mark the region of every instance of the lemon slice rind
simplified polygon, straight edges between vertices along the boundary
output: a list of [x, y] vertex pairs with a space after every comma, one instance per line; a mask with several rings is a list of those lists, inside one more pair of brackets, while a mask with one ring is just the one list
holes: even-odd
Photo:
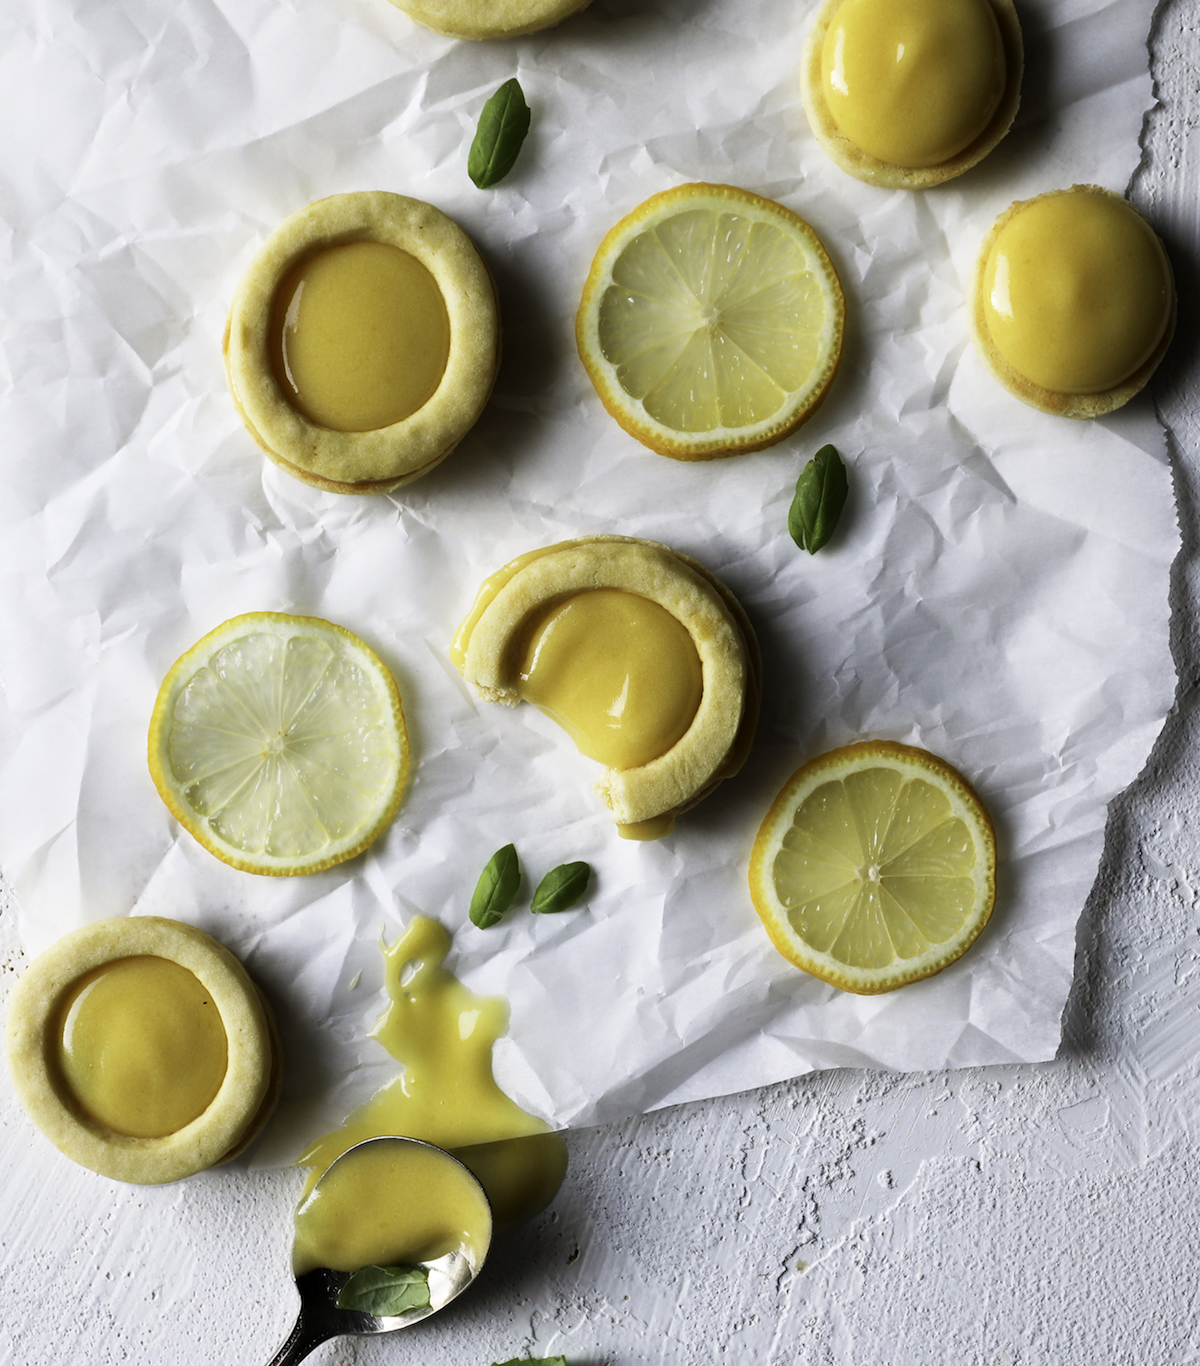
[[[752, 851], [749, 877], [752, 900], [774, 946], [794, 965], [836, 987], [858, 994], [878, 994], [935, 975], [963, 955], [988, 923], [995, 900], [996, 850], [994, 828], [980, 799], [958, 771], [926, 751], [888, 741], [865, 741], [826, 753], [800, 768], [786, 784], [762, 823]], [[823, 876], [827, 885], [826, 902], [831, 905], [840, 895], [849, 908], [864, 883], [834, 839], [832, 845], [809, 827], [797, 835], [795, 817], [823, 786], [882, 771], [893, 773], [900, 785], [919, 782], [933, 789], [948, 804], [948, 822], [961, 821], [975, 852], [971, 868], [954, 879], [957, 895], [946, 881], [929, 895], [944, 898], [940, 918], [943, 934], [921, 933], [898, 912], [902, 931], [894, 937], [901, 943], [891, 962], [868, 965], [849, 960], [853, 954], [832, 952], [843, 940], [819, 946], [796, 923], [803, 913], [791, 915], [776, 880], [777, 863], [788, 839], [811, 858], [804, 874], [819, 891]], [[890, 833], [894, 848], [874, 877], [881, 885], [902, 888], [901, 900], [920, 894], [917, 883], [930, 877], [928, 866], [920, 879], [898, 826]], [[898, 819], [896, 805], [876, 830], [875, 839], [887, 847], [888, 827]]]
[[392, 673], [365, 643], [344, 628], [323, 619], [257, 611], [224, 622], [181, 656], [165, 676], [153, 710], [148, 743], [149, 770], [161, 798], [181, 825], [208, 851], [234, 868], [267, 876], [289, 876], [319, 871], [353, 857], [368, 847], [390, 823], [404, 790], [409, 764], [408, 738], [400, 697]]
[[[699, 183], [680, 186], [651, 197], [611, 229], [598, 249], [585, 284], [575, 325], [579, 355], [605, 408], [627, 432], [657, 453], [683, 460], [701, 460], [762, 449], [785, 438], [812, 415], [826, 395], [840, 363], [845, 314], [844, 298], [835, 268], [812, 226], [784, 206], [737, 187]], [[710, 403], [727, 419], [730, 404], [760, 408], [774, 401], [776, 405], [768, 414], [742, 422], [714, 420], [693, 431], [670, 425], [648, 409], [647, 401], [676, 387], [690, 391], [687, 369], [695, 351], [703, 352], [727, 400]], [[766, 276], [758, 287], [743, 285], [751, 272], [763, 272], [766, 253], [747, 250], [734, 262], [720, 260], [713, 241], [680, 226], [689, 214], [732, 216], [772, 235], [784, 255], [803, 259], [803, 290], [793, 270]], [[645, 297], [637, 282], [616, 283], [624, 258], [629, 277], [646, 268], [656, 272], [655, 318], [635, 309], [617, 325], [606, 318], [607, 301]], [[627, 255], [647, 233], [664, 237], [662, 260], [634, 264]], [[632, 363], [647, 367], [658, 376], [651, 392], [635, 394], [621, 375]], [[787, 289], [816, 296], [820, 304], [778, 303], [773, 317], [762, 318], [760, 308]], [[796, 348], [798, 335], [806, 339], [815, 358], [808, 362], [785, 359]], [[703, 295], [710, 287], [732, 300], [725, 311], [695, 293], [697, 285]], [[821, 317], [805, 317], [813, 325], [796, 331], [795, 319], [804, 308]], [[693, 372], [705, 366], [701, 359], [690, 366]], [[754, 392], [756, 403], [747, 404], [745, 394]], [[711, 315], [703, 327], [696, 319]]]

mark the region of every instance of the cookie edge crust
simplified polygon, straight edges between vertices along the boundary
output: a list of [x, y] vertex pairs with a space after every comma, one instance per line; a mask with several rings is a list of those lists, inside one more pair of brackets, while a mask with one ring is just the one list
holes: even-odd
[[[737, 186], [706, 182], [690, 182], [653, 194], [616, 222], [601, 240], [588, 271], [575, 320], [576, 350], [602, 406], [624, 431], [656, 454], [689, 463], [730, 457], [765, 450], [789, 437], [813, 416], [825, 400], [840, 368], [845, 339], [846, 299], [838, 271], [821, 236], [809, 222], [783, 204]], [[639, 217], [652, 205], [680, 200], [699, 206], [702, 201], [696, 190], [706, 191], [707, 207], [736, 213], [738, 206], [753, 207], [767, 218], [799, 222], [828, 283], [833, 285], [834, 312], [827, 325], [833, 360], [816, 379], [806, 400], [786, 407], [785, 417], [767, 419], [749, 428], [753, 435], [739, 435], [748, 429], [720, 428], [725, 435], [717, 441], [709, 434], [689, 440], [689, 434], [666, 427], [642, 409], [642, 422], [633, 422], [612, 395], [613, 386], [620, 383], [588, 361], [590, 353], [604, 354], [599, 337], [600, 300], [612, 283], [612, 267], [626, 241], [624, 228], [631, 218]]]
[[[256, 1137], [268, 1120], [278, 1095], [281, 1074], [278, 1041], [258, 990], [234, 955], [198, 928], [164, 918], [132, 916], [97, 921], [65, 936], [34, 960], [14, 988], [8, 1008], [6, 1039], [9, 1072], [16, 1094], [31, 1121], [67, 1158], [103, 1176], [134, 1184], [163, 1184], [179, 1180], [229, 1159]], [[134, 1138], [82, 1119], [60, 1096], [49, 1061], [50, 1033], [64, 994], [80, 977], [104, 964], [139, 955], [160, 956], [192, 972], [212, 996], [227, 1035], [227, 1071], [215, 1098], [200, 1116], [173, 1134], [158, 1138]]]
[[[591, 0], [500, 0], [490, 5], [474, 0], [392, 0], [393, 4], [416, 22], [442, 35], [477, 41], [508, 38], [532, 33], [551, 27], [587, 7]], [[504, 17], [497, 21], [497, 10]]]
[[[1161, 239], [1150, 223], [1124, 196], [1095, 184], [1076, 184], [1064, 189], [1052, 190], [1025, 200], [1015, 201], [998, 216], [984, 239], [977, 255], [970, 285], [968, 316], [970, 332], [977, 351], [991, 375], [1014, 396], [1029, 406], [1051, 415], [1083, 420], [1104, 416], [1124, 406], [1144, 388], [1163, 359], [1172, 341], [1177, 321], [1178, 295], [1171, 263]], [[1028, 379], [1013, 367], [995, 346], [987, 323], [983, 287], [986, 264], [1000, 232], [1019, 212], [1039, 200], [1073, 193], [1095, 193], [1117, 200], [1138, 216], [1150, 230], [1159, 249], [1170, 286], [1170, 310], [1162, 338], [1147, 361], [1116, 387], [1093, 394], [1069, 394], [1048, 390]]]
[[[493, 278], [468, 235], [444, 213], [423, 201], [383, 191], [358, 191], [319, 199], [285, 220], [261, 245], [234, 291], [223, 346], [229, 390], [246, 428], [265, 454], [290, 474], [327, 491], [348, 493], [389, 492], [422, 476], [443, 460], [477, 421], [489, 397], [498, 372], [501, 344], [498, 307]], [[392, 245], [411, 254], [429, 270], [441, 292], [450, 322], [450, 346], [446, 369], [435, 393], [422, 407], [401, 422], [368, 432], [340, 432], [312, 423], [286, 400], [276, 380], [270, 358], [270, 321], [275, 294], [286, 275], [299, 262], [331, 246], [366, 240]]]
[[857, 179], [880, 188], [913, 190], [929, 188], [958, 177], [975, 166], [995, 149], [1011, 129], [1019, 107], [1024, 60], [1022, 32], [1013, 0], [988, 0], [999, 24], [1006, 65], [1005, 90], [991, 120], [977, 138], [957, 155], [932, 167], [906, 168], [878, 160], [861, 150], [841, 132], [825, 101], [822, 86], [821, 63], [824, 40], [830, 24], [844, 0], [824, 0], [810, 25], [803, 52], [801, 70], [801, 97], [814, 135], [830, 159], [842, 170]]
[[730, 608], [731, 593], [701, 566], [658, 542], [618, 536], [597, 536], [570, 540], [546, 547], [502, 584], [476, 621], [464, 647], [463, 677], [487, 700], [513, 706], [522, 700], [514, 683], [515, 648], [541, 611], [578, 592], [607, 587], [632, 592], [658, 603], [687, 629], [701, 662], [702, 694], [695, 718], [678, 743], [647, 765], [625, 770], [606, 769], [595, 788], [619, 825], [630, 825], [688, 810], [740, 767], [749, 751], [758, 717], [760, 682], [757, 642], [741, 607]]

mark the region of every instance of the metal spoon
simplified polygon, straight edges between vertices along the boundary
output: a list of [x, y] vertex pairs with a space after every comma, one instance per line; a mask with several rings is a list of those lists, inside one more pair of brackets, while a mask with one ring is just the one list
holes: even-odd
[[[429, 1272], [430, 1305], [412, 1309], [397, 1317], [378, 1317], [364, 1312], [339, 1309], [335, 1303], [350, 1274], [319, 1267], [296, 1278], [295, 1282], [301, 1301], [300, 1313], [289, 1335], [267, 1366], [294, 1366], [329, 1338], [341, 1335], [376, 1335], [406, 1328], [438, 1312], [459, 1295], [478, 1275], [487, 1256], [488, 1244], [477, 1256], [457, 1250], [433, 1261], [421, 1263]], [[371, 1138], [352, 1147], [331, 1163], [313, 1188], [317, 1190], [333, 1168], [352, 1153], [373, 1144], [403, 1144], [426, 1148], [435, 1146], [414, 1139], [392, 1136]], [[462, 1171], [478, 1185], [475, 1176], [464, 1166]]]

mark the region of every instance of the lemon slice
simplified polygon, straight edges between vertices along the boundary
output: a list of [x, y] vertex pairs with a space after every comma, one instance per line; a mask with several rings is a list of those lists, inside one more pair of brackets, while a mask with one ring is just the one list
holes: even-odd
[[803, 766], [784, 787], [760, 828], [750, 861], [750, 888], [753, 902], [776, 948], [796, 966], [840, 988], [862, 994], [880, 993], [931, 976], [958, 959], [978, 936], [991, 915], [995, 896], [995, 835], [985, 807], [961, 775], [928, 751], [874, 740], [832, 751]]
[[398, 806], [408, 771], [408, 741], [400, 698], [392, 674], [367, 645], [345, 629], [322, 619], [262, 612], [240, 616], [223, 623], [186, 652], [167, 673], [155, 704], [149, 734], [149, 769], [163, 801], [188, 832], [216, 857], [244, 871], [277, 876], [314, 872], [355, 856], [382, 832]]
[[601, 242], [584, 288], [575, 328], [580, 357], [605, 407], [626, 431], [660, 454], [690, 461], [760, 449], [781, 440], [812, 415], [827, 391], [841, 359], [845, 302], [834, 267], [813, 228], [788, 209], [744, 190], [722, 185], [688, 184], [654, 196], [617, 224]]

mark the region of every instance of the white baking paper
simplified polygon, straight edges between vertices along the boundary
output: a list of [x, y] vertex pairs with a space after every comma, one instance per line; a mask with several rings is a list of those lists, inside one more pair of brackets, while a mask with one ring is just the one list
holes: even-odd
[[[1079, 424], [1029, 411], [989, 379], [968, 343], [963, 295], [981, 236], [1010, 200], [1081, 181], [1125, 190], [1138, 164], [1153, 0], [1028, 0], [1020, 6], [1029, 60], [1019, 124], [999, 150], [968, 176], [927, 194], [886, 193], [851, 180], [828, 162], [805, 123], [796, 73], [811, 0], [601, 0], [557, 29], [512, 42], [466, 44], [423, 31], [383, 0], [10, 0], [0, 17], [0, 173], [4, 299], [0, 336], [0, 668], [7, 710], [0, 753], [0, 860], [19, 897], [22, 937], [34, 952], [83, 921], [130, 912], [178, 916], [211, 931], [240, 953], [280, 1010], [289, 1055], [285, 1100], [258, 1160], [283, 1163], [394, 1069], [364, 1034], [379, 1008], [380, 940], [419, 911], [454, 931], [453, 967], [474, 989], [509, 997], [513, 1021], [496, 1059], [505, 1086], [554, 1125], [585, 1125], [836, 1065], [921, 1069], [1052, 1057], [1071, 977], [1076, 927], [1101, 851], [1106, 805], [1139, 772], [1173, 697], [1166, 588], [1179, 541], [1163, 437], [1144, 396], [1111, 419]], [[223, 379], [219, 339], [235, 282], [268, 231], [310, 199], [349, 189], [387, 189], [431, 200], [471, 232], [499, 282], [506, 354], [491, 406], [457, 452], [431, 475], [391, 497], [347, 498], [315, 492], [265, 463], [235, 416]], [[653, 537], [701, 559], [741, 597], [760, 636], [765, 662], [764, 717], [749, 765], [658, 844], [622, 843], [591, 790], [595, 768], [539, 713], [480, 704], [447, 662], [447, 643], [482, 578], [521, 551], [596, 531]], [[645, 451], [605, 415], [574, 354], [572, 316], [592, 253], [608, 226], [652, 193], [692, 179], [735, 183], [784, 202], [816, 226], [841, 272], [849, 303], [845, 364], [828, 401], [808, 426], [770, 452], [683, 465]], [[396, 671], [415, 741], [415, 776], [393, 829], [359, 860], [307, 879], [264, 880], [223, 867], [180, 831], [158, 799], [145, 768], [145, 732], [160, 679], [176, 656], [223, 619], [258, 608], [327, 616], [365, 637]], [[768, 945], [745, 884], [752, 836], [779, 786], [809, 756], [864, 734], [928, 746], [966, 772], [993, 811], [1002, 852], [994, 923], [964, 960], [935, 979], [880, 998], [854, 998], [796, 972]], [[539, 918], [519, 907], [487, 933], [467, 923], [469, 893], [486, 859], [513, 840], [532, 884], [558, 862], [588, 859], [596, 879], [584, 907]], [[827, 440], [850, 464], [852, 493], [840, 533], [816, 558], [797, 551], [784, 523], [799, 468]], [[514, 174], [488, 193], [467, 181], [466, 150], [485, 97], [517, 74], [533, 107], [533, 129]]]

